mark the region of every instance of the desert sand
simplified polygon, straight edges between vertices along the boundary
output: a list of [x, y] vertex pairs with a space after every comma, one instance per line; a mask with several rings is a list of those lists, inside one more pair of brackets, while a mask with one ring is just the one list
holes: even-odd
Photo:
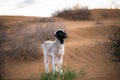
[[[65, 40], [65, 53], [63, 62], [63, 66], [71, 67], [73, 69], [79, 70], [85, 66], [86, 76], [86, 77], [79, 79], [82, 80], [119, 80], [120, 78], [120, 66], [114, 67], [116, 65], [112, 63], [107, 55], [108, 55], [107, 51], [104, 48], [104, 43], [106, 40], [110, 30], [110, 28], [105, 26], [96, 25], [94, 21], [79, 22], [71, 21], [65, 21], [63, 22], [66, 26], [66, 30], [68, 34], [68, 39]], [[20, 61], [8, 60], [6, 64], [5, 63], [5, 68], [4, 68], [6, 76], [5, 78], [8, 79], [16, 79], [14, 80], [20, 79], [29, 78], [29, 77], [38, 75], [45, 70], [44, 65], [43, 56], [40, 59], [31, 61]], [[43, 55], [42, 53], [41, 44], [40, 47], [40, 51], [42, 55]]]
[[[96, 21], [76, 21], [60, 20], [66, 27], [66, 32], [67, 30], [68, 37], [65, 41], [65, 53], [63, 61], [63, 66], [65, 66], [69, 67], [78, 71], [82, 68], [85, 67], [86, 74], [85, 77], [78, 79], [79, 80], [120, 80], [120, 65], [115, 66], [115, 64], [110, 61], [109, 55], [105, 47], [105, 41], [106, 41], [111, 29], [108, 25], [115, 23], [119, 24], [120, 22], [119, 20], [115, 21], [116, 20], [105, 20], [101, 21], [101, 24], [96, 24]], [[7, 59], [4, 68], [5, 76], [4, 78], [8, 80], [20, 80], [29, 79], [30, 77], [34, 77], [39, 76], [40, 73], [45, 71], [44, 64], [43, 56], [43, 52], [40, 43], [39, 48], [41, 56], [39, 59], [28, 61], [17, 61], [9, 59]], [[13, 19], [13, 22], [12, 20], [5, 23], [5, 21], [1, 22], [4, 23], [6, 25], [10, 25], [12, 26], [17, 23], [15, 23], [16, 19]], [[26, 17], [25, 19], [19, 19], [19, 22], [24, 22], [28, 20]], [[34, 22], [33, 22], [29, 22], [27, 23], [34, 24]], [[31, 20], [33, 19], [31, 16]]]

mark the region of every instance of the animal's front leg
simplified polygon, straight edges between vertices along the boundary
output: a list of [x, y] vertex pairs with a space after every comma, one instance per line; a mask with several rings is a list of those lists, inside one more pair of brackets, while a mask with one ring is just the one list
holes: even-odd
[[47, 74], [49, 71], [49, 62], [48, 57], [45, 53], [44, 56], [44, 60], [46, 71]]
[[57, 73], [56, 72], [55, 61], [55, 57], [56, 56], [52, 55], [52, 64], [53, 74]]

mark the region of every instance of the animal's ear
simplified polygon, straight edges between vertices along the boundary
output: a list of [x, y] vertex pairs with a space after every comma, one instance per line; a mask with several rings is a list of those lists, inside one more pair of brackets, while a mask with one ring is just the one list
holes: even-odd
[[56, 37], [59, 35], [57, 34], [53, 35]]
[[67, 34], [65, 32], [65, 38], [67, 38]]

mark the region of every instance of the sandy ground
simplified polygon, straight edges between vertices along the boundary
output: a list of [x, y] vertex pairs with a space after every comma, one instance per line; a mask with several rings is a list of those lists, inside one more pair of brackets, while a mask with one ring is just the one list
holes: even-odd
[[[68, 32], [68, 39], [65, 40], [65, 53], [63, 62], [63, 66], [71, 67], [72, 69], [76, 69], [78, 72], [81, 68], [85, 67], [86, 74], [84, 78], [77, 79], [80, 80], [120, 80], [120, 67], [119, 65], [115, 67], [115, 63], [114, 65], [110, 60], [108, 56], [108, 54], [104, 46], [104, 42], [106, 41], [107, 37], [110, 32], [110, 27], [106, 26], [107, 24], [112, 22], [108, 21], [103, 21], [103, 23], [101, 24], [95, 24], [95, 21], [63, 21], [64, 25], [65, 23], [67, 34]], [[5, 79], [12, 80], [20, 80], [27, 79], [33, 77], [39, 76], [40, 73], [45, 71], [43, 60], [43, 55], [40, 59], [31, 61], [21, 61], [7, 60], [7, 61], [4, 68], [5, 74]], [[39, 47], [40, 49], [41, 54], [42, 52], [41, 45]]]

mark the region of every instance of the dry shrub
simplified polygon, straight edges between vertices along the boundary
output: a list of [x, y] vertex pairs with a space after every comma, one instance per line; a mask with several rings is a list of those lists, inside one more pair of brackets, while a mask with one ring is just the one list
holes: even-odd
[[5, 26], [4, 26], [0, 24], [0, 49], [7, 40], [7, 36], [8, 37], [5, 31]]
[[65, 25], [59, 22], [58, 23], [56, 22], [49, 22], [44, 26], [43, 26], [39, 23], [35, 28], [35, 38], [38, 38], [36, 39], [42, 42], [42, 43], [47, 40], [54, 40], [54, 32], [58, 29], [64, 29], [65, 31]]
[[23, 23], [24, 24], [20, 24], [13, 28], [11, 28], [11, 34], [9, 36], [9, 41], [6, 43], [8, 44], [6, 52], [10, 58], [18, 60], [27, 60], [36, 59], [40, 58], [41, 55], [40, 54], [39, 48], [40, 44], [37, 42], [36, 41], [33, 36], [33, 30], [30, 28], [29, 28], [27, 24]]
[[111, 28], [112, 26], [112, 31], [108, 39], [108, 49], [111, 56], [112, 57], [112, 61], [116, 62], [120, 62], [120, 25], [112, 25]]
[[9, 48], [8, 53], [9, 57], [13, 58], [11, 59], [21, 60], [19, 59], [24, 60], [37, 59], [40, 57], [40, 53], [38, 49], [38, 47], [39, 45], [31, 43], [28, 43], [24, 41], [20, 41], [16, 42], [14, 41], [9, 43]]
[[40, 22], [55, 22], [55, 19], [53, 18], [42, 18], [41, 17]]
[[4, 27], [1, 23], [0, 26], [0, 80], [2, 80], [4, 75], [4, 69], [3, 71], [5, 60], [5, 56], [3, 47], [5, 46], [3, 46], [6, 41], [7, 37], [6, 33], [5, 32], [5, 27], [4, 29], [5, 25]]
[[3, 58], [5, 58], [3, 53], [2, 55], [3, 52], [2, 52], [0, 48], [0, 53], [1, 51], [0, 56], [0, 80], [2, 80], [4, 75], [4, 71], [3, 71], [5, 59]]
[[95, 24], [99, 25], [104, 23], [100, 20], [97, 20], [96, 19]]
[[4, 50], [1, 46], [0, 48], [0, 80], [3, 80], [4, 78], [5, 73], [4, 70], [5, 63], [6, 55]]
[[48, 18], [36, 18], [32, 21], [35, 22], [39, 22], [37, 23], [41, 22], [39, 23], [43, 22], [41, 23], [51, 22], [55, 22], [57, 20], [55, 18], [49, 17], [50, 18], [46, 17]]
[[65, 9], [61, 11], [56, 11], [58, 12], [53, 13], [53, 17], [59, 17], [64, 18], [70, 20], [89, 20], [90, 18], [91, 13], [90, 10], [86, 9], [88, 8], [82, 9], [83, 8], [79, 9], [75, 9], [77, 10], [69, 9]]
[[101, 15], [105, 18], [109, 17], [107, 16], [109, 15], [105, 12], [101, 13]]
[[[3, 36], [1, 37], [5, 37], [0, 40], [1, 41], [2, 41], [2, 45], [3, 45], [1, 49], [2, 49], [2, 51], [5, 51], [2, 54], [3, 55], [4, 53], [8, 55], [7, 56], [11, 58], [11, 59], [20, 60], [29, 60], [38, 59], [42, 57], [43, 55], [40, 50], [41, 44], [43, 42], [47, 40], [53, 40], [54, 38], [54, 33], [56, 30], [56, 29], [60, 28], [64, 29], [64, 25], [63, 24], [58, 22], [59, 23], [55, 22], [49, 22], [44, 26], [43, 27], [42, 23], [38, 23], [34, 28], [34, 29], [30, 27], [29, 27], [27, 23], [23, 23], [19, 24], [16, 26], [9, 28], [9, 33], [7, 33], [7, 34], [7, 38], [5, 35], [6, 33], [6, 32], [3, 32], [3, 30], [2, 31], [2, 35], [1, 33], [0, 37]], [[2, 40], [4, 39], [6, 40]], [[4, 45], [3, 43], [4, 41]], [[3, 34], [4, 33], [5, 33], [5, 34]], [[1, 51], [0, 52], [1, 54]]]

